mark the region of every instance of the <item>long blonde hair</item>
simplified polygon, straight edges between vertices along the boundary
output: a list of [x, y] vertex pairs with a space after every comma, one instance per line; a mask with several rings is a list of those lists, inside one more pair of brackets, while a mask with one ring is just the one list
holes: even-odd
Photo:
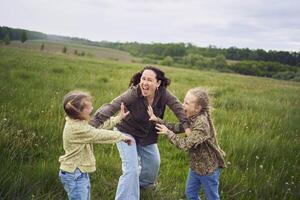
[[225, 152], [219, 147], [218, 142], [216, 136], [217, 135], [211, 116], [211, 112], [210, 99], [208, 93], [208, 91], [202, 88], [198, 87], [197, 88], [193, 88], [188, 91], [188, 93], [189, 93], [196, 97], [197, 105], [200, 105], [202, 109], [201, 109], [200, 113], [206, 114], [210, 126], [210, 130], [213, 137], [215, 141], [217, 146], [222, 154], [225, 156]]
[[63, 102], [63, 107], [65, 112], [67, 116], [73, 119], [85, 120], [89, 120], [90, 119], [88, 116], [84, 116], [82, 112], [86, 105], [84, 100], [91, 100], [92, 98], [90, 94], [86, 92], [80, 91], [71, 91], [65, 95]]

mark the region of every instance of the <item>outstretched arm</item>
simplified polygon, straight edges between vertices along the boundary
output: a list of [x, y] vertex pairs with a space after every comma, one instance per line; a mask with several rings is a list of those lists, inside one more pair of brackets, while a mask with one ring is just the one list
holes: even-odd
[[167, 90], [166, 89], [167, 101], [168, 102], [166, 102], [168, 106], [173, 112], [176, 116], [180, 122], [181, 129], [183, 129], [187, 134], [190, 130], [189, 129], [189, 125], [188, 120], [184, 112], [182, 105], [178, 99], [177, 97], [176, 97]]
[[112, 130], [116, 125], [117, 124], [130, 113], [129, 112], [128, 110], [126, 113], [124, 103], [122, 102], [120, 107], [120, 111], [118, 115], [119, 116], [113, 117], [111, 117], [107, 120], [101, 125], [98, 127], [102, 129]]
[[72, 137], [68, 140], [72, 143], [86, 144], [89, 143], [114, 143], [119, 141], [123, 141], [127, 143], [129, 145], [130, 145], [135, 142], [134, 141], [133, 139], [117, 131], [114, 131], [102, 129], [98, 129], [93, 127], [89, 125], [85, 125], [72, 132], [74, 133], [72, 135]]
[[156, 125], [156, 129], [159, 131], [158, 134], [162, 134], [167, 135], [171, 143], [175, 145], [179, 148], [185, 150], [187, 150], [202, 143], [211, 137], [210, 133], [209, 132], [209, 127], [208, 123], [200, 118], [196, 122], [191, 132], [188, 136], [184, 137], [176, 135], [175, 134], [175, 133], [169, 130], [166, 126], [158, 124]]
[[90, 122], [91, 125], [95, 127], [99, 127], [102, 124], [109, 118], [115, 114], [116, 112], [120, 110], [122, 101], [127, 107], [130, 104], [134, 98], [134, 94], [131, 88], [126, 91], [126, 92], [114, 99], [111, 103], [107, 104], [105, 104], [99, 108], [96, 112], [94, 116]]
[[171, 130], [175, 133], [182, 133], [184, 130], [181, 124], [179, 123], [175, 123], [167, 122], [163, 120], [155, 115], [152, 107], [150, 106], [148, 106], [148, 110], [147, 110], [149, 117], [149, 121], [152, 121], [159, 124], [164, 124], [167, 128]]

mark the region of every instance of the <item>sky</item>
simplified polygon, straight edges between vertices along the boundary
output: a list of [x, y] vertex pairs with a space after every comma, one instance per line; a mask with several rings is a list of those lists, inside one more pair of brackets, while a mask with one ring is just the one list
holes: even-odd
[[205, 47], [211, 45], [223, 48], [233, 47], [271, 50], [300, 51], [300, 0], [250, 0], [246, 1], [238, 0], [58, 0], [1, 0], [0, 13], [0, 26], [6, 26], [31, 30], [51, 34], [83, 38], [95, 41], [128, 42], [136, 41], [146, 43], [160, 42], [167, 43], [183, 42]]

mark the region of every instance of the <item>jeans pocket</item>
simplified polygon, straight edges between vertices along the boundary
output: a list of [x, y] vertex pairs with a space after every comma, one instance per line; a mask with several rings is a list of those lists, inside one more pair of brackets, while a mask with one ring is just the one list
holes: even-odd
[[86, 173], [80, 172], [82, 171], [78, 168], [77, 167], [74, 173], [74, 180], [87, 179], [88, 173]]
[[66, 172], [65, 172], [61, 170], [59, 170], [59, 178], [62, 179], [62, 177], [66, 175]]
[[62, 170], [60, 170], [59, 175], [59, 177], [62, 183], [73, 181], [75, 180], [75, 175], [74, 173], [70, 173]]

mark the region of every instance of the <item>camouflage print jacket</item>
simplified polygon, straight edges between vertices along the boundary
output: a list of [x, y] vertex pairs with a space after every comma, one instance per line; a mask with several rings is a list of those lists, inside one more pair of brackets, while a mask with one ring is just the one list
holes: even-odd
[[[173, 133], [183, 129], [178, 126], [178, 124], [164, 123], [167, 127], [173, 131], [168, 136], [169, 140], [180, 149], [187, 150], [189, 151], [190, 166], [192, 170], [200, 175], [207, 175], [212, 173], [218, 168], [225, 168], [225, 162], [223, 157], [224, 152], [220, 148], [217, 143], [216, 138], [213, 133], [213, 131], [210, 126], [207, 115], [202, 113], [189, 119], [191, 126], [191, 132], [188, 136], [182, 137], [182, 135], [177, 135]], [[160, 120], [159, 123], [164, 122]]]

